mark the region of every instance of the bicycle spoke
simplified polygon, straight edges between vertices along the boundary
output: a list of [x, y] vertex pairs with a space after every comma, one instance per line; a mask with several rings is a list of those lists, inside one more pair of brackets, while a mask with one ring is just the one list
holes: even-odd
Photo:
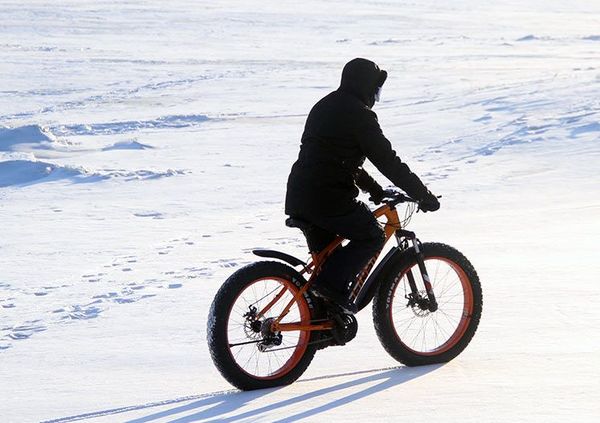
[[437, 295], [441, 297], [443, 297], [448, 291], [456, 286], [457, 286], [456, 282], [455, 280], [454, 284], [446, 286], [445, 288], [440, 291], [442, 292], [436, 292]]
[[[289, 282], [273, 278], [258, 280], [251, 283], [241, 292], [232, 306], [229, 320], [227, 324], [227, 334], [232, 356], [237, 365], [246, 372], [257, 377], [269, 377], [282, 371], [291, 365], [289, 361], [298, 356], [296, 352], [300, 348], [306, 348], [309, 333], [300, 331], [277, 333], [268, 336], [255, 329], [253, 325], [257, 322], [261, 325], [257, 329], [262, 329], [263, 322], [267, 319], [279, 316], [293, 299], [296, 287]], [[310, 322], [310, 315], [307, 306], [299, 301], [293, 301], [288, 313], [280, 322]], [[261, 307], [265, 307], [276, 297], [277, 301], [271, 305], [269, 311], [263, 316], [258, 316]]]
[[252, 304], [250, 305], [254, 305], [258, 303], [264, 299], [265, 298], [269, 296], [274, 292], [282, 289], [281, 287], [273, 289], [271, 292], [270, 292], [263, 296]]
[[441, 333], [445, 338], [445, 339], [449, 339], [450, 337], [450, 336], [446, 331], [439, 323], [437, 319], [434, 319], [434, 323]]
[[[405, 270], [397, 284], [402, 284], [402, 289], [396, 289], [392, 302], [392, 321], [399, 339], [409, 348], [415, 351], [427, 354], [445, 346], [463, 322], [464, 304], [464, 287], [461, 274], [447, 260], [436, 258], [426, 258], [426, 264], [438, 305], [437, 311], [431, 313], [423, 302], [427, 300], [424, 291], [419, 291], [419, 297], [406, 302], [406, 297], [410, 291], [406, 275], [409, 271]], [[410, 270], [414, 270], [417, 265], [413, 265]]]

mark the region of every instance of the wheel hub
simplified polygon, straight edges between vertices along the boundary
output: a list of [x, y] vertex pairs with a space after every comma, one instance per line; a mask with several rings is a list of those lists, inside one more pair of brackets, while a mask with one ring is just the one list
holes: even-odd
[[261, 329], [261, 321], [256, 318], [256, 314], [257, 310], [255, 306], [249, 306], [249, 311], [242, 316], [245, 317], [245, 320], [243, 328], [246, 336], [251, 339], [257, 339], [260, 337]]
[[274, 332], [272, 329], [275, 318], [269, 318], [262, 320], [257, 319], [257, 309], [253, 306], [249, 306], [249, 311], [243, 315], [245, 317], [244, 328], [244, 332], [248, 338], [258, 340], [262, 337], [262, 340], [257, 343], [257, 347], [262, 353], [272, 347], [281, 345], [283, 338], [281, 332]]
[[408, 301], [406, 306], [411, 308], [414, 314], [419, 317], [425, 317], [431, 313], [430, 308], [430, 302], [425, 291], [421, 290], [417, 295], [410, 293], [405, 297]]
[[272, 330], [273, 322], [276, 320], [273, 318], [268, 318], [258, 323], [260, 323], [260, 332], [262, 336], [266, 338], [271, 336], [275, 334]]
[[272, 329], [275, 318], [268, 318], [261, 322], [261, 327], [260, 332], [264, 339], [256, 345], [261, 352], [266, 352], [270, 348], [281, 345], [283, 337], [281, 332], [274, 332]]

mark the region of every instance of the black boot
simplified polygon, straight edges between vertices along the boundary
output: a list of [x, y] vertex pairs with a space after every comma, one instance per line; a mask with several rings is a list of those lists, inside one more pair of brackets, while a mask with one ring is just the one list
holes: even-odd
[[310, 289], [315, 295], [330, 301], [334, 303], [340, 307], [345, 312], [353, 315], [357, 313], [358, 309], [355, 303], [349, 299], [348, 294], [346, 293], [335, 290], [325, 285], [321, 284], [313, 284]]

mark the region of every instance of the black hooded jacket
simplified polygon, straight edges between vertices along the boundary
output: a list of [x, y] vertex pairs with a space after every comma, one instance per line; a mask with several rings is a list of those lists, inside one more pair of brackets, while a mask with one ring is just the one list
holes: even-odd
[[384, 176], [415, 199], [422, 199], [429, 192], [420, 180], [398, 156], [382, 132], [375, 113], [371, 110], [377, 88], [382, 86], [388, 74], [374, 63], [365, 59], [353, 59], [344, 68], [340, 87], [315, 104], [308, 116], [302, 138], [299, 156], [292, 168], [288, 181], [285, 208], [285, 213], [292, 216], [315, 215], [332, 216], [346, 214], [355, 207], [359, 188], [373, 194], [381, 191], [379, 184], [362, 169], [365, 158], [369, 159]]

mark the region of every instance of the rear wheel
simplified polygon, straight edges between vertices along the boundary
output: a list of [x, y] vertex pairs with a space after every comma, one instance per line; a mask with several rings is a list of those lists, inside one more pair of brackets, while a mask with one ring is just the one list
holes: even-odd
[[[279, 262], [257, 262], [244, 267], [228, 278], [216, 295], [210, 311], [208, 327], [208, 344], [214, 363], [223, 376], [236, 387], [245, 390], [259, 389], [292, 383], [306, 370], [316, 351], [315, 346], [310, 344], [311, 331], [295, 331], [273, 332], [270, 325], [294, 298], [305, 281], [295, 270]], [[314, 314], [312, 297], [307, 293], [294, 301], [287, 315], [280, 322], [309, 324]]]
[[[409, 366], [424, 365], [449, 361], [462, 352], [475, 334], [480, 319], [482, 308], [482, 294], [478, 276], [470, 262], [457, 250], [447, 245], [439, 243], [426, 243], [421, 246], [425, 257], [425, 263], [439, 308], [435, 311], [430, 311], [427, 297], [414, 255], [405, 255], [393, 266], [378, 290], [373, 303], [373, 314], [376, 331], [383, 346], [392, 357]], [[413, 294], [409, 284], [408, 272], [412, 272], [419, 291], [417, 295]]]

